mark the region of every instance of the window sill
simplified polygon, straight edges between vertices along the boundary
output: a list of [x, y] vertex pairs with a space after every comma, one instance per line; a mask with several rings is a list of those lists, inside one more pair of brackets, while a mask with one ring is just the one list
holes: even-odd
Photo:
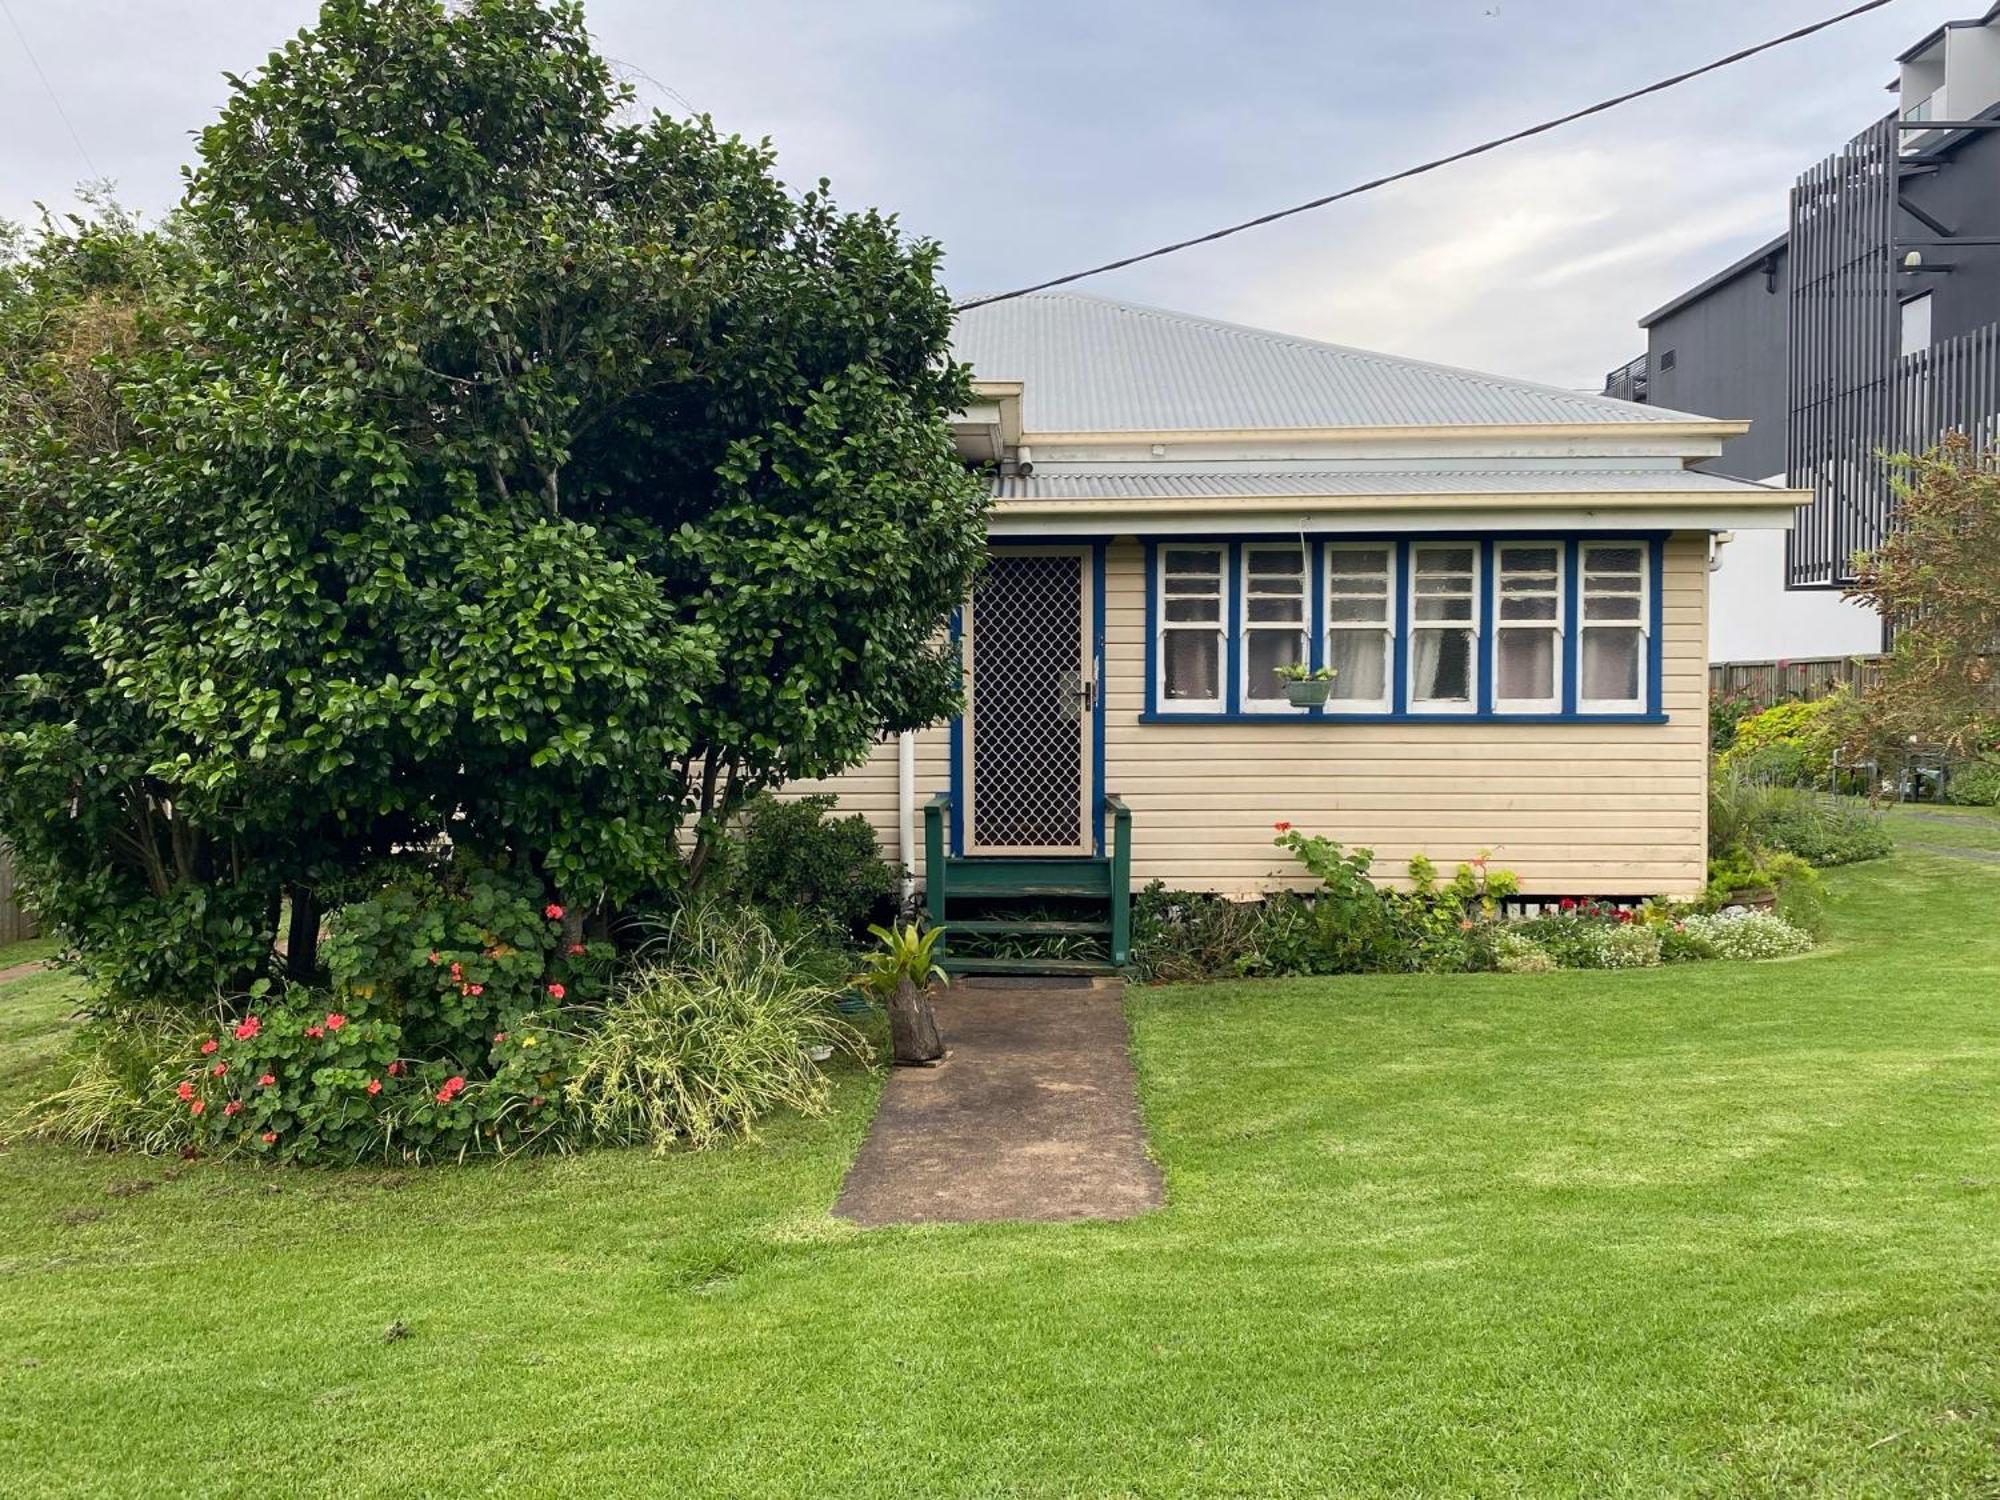
[[1344, 724], [1505, 725], [1666, 724], [1670, 717], [1665, 713], [1626, 712], [1558, 713], [1399, 713], [1387, 712], [1346, 713], [1296, 709], [1284, 712], [1149, 711], [1138, 714], [1137, 722], [1143, 725], [1288, 724], [1340, 725]]

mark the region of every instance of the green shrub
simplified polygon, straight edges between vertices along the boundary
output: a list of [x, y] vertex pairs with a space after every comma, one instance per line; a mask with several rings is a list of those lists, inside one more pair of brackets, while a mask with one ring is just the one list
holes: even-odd
[[1736, 724], [1731, 743], [1719, 758], [1723, 768], [1760, 779], [1789, 781], [1795, 784], [1822, 784], [1830, 774], [1833, 753], [1837, 745], [1837, 729], [1848, 698], [1844, 691], [1836, 691], [1816, 700], [1783, 702], [1744, 718]]
[[1794, 853], [1815, 866], [1831, 866], [1882, 857], [1893, 851], [1893, 840], [1882, 817], [1872, 809], [1796, 786], [1759, 781], [1719, 766], [1711, 778], [1709, 793], [1709, 832], [1711, 856], [1723, 862], [1756, 867], [1766, 849]]
[[783, 800], [767, 795], [754, 800], [745, 813], [734, 873], [735, 887], [741, 898], [766, 911], [788, 910], [810, 915], [842, 939], [858, 939], [870, 925], [893, 918], [900, 893], [900, 870], [884, 861], [872, 826], [863, 814], [829, 817], [837, 799], [825, 794]]
[[825, 1048], [865, 1059], [871, 1054], [864, 1038], [829, 1008], [835, 993], [802, 969], [793, 953], [752, 913], [692, 907], [622, 976], [608, 1001], [588, 1019], [563, 1096], [580, 1137], [602, 1144], [703, 1147], [727, 1135], [748, 1133], [756, 1121], [781, 1106], [814, 1116], [825, 1112], [831, 1084], [813, 1056]]
[[1261, 931], [1266, 919], [1263, 903], [1234, 901], [1218, 895], [1169, 890], [1157, 879], [1139, 891], [1133, 899], [1131, 963], [1137, 977], [1152, 983], [1202, 983], [1238, 976], [1261, 951]]
[[1952, 803], [1971, 806], [2000, 806], [2000, 757], [1989, 755], [1954, 768], [1947, 782], [1947, 798]]
[[582, 1003], [603, 997], [612, 961], [612, 946], [602, 941], [564, 945], [563, 908], [546, 902], [534, 878], [475, 865], [432, 872], [397, 870], [373, 896], [344, 905], [331, 914], [324, 953], [334, 988], [334, 1008], [350, 1015], [388, 1021], [397, 1026], [404, 1055], [473, 1067], [485, 1057], [489, 1036], [523, 1014], [563, 1002]]
[[1560, 966], [1552, 955], [1531, 936], [1514, 928], [1507, 928], [1498, 933], [1495, 946], [1496, 967], [1499, 971], [1509, 973], [1544, 973], [1556, 971]]
[[1719, 754], [1730, 749], [1735, 740], [1738, 724], [1758, 712], [1755, 701], [1745, 694], [1711, 697], [1709, 709], [1710, 749], [1712, 753]]
[[1684, 927], [1716, 957], [1735, 960], [1757, 960], [1791, 956], [1810, 951], [1814, 945], [1812, 937], [1776, 914], [1757, 911], [1735, 914], [1693, 915], [1684, 920]]

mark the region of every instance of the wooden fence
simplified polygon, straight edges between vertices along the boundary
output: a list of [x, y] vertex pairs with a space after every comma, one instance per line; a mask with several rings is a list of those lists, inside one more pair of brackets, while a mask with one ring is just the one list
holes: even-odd
[[1845, 685], [1858, 694], [1867, 692], [1879, 678], [1881, 657], [1855, 656], [1710, 664], [1710, 689], [1712, 698], [1747, 698], [1758, 708], [1793, 699], [1816, 699]]
[[12, 859], [5, 845], [0, 843], [0, 943], [13, 942], [37, 936], [39, 929], [33, 914], [26, 911], [17, 903]]

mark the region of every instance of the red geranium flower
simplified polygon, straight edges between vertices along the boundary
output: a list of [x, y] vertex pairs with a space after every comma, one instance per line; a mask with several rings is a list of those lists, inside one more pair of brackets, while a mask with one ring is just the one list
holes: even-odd
[[1562, 910], [1567, 911], [1574, 911], [1577, 907], [1577, 903], [1573, 898], [1565, 897], [1560, 900], [1559, 905]]
[[266, 1145], [275, 1143], [278, 1137], [276, 1131], [265, 1131], [260, 1138]]
[[446, 1080], [436, 1094], [437, 1103], [450, 1104], [465, 1087], [465, 1078], [455, 1075]]
[[231, 1117], [241, 1112], [243, 1106], [241, 1101], [237, 1099], [232, 1099], [224, 1106], [224, 1115]]
[[505, 1043], [507, 1034], [503, 1031], [495, 1033], [493, 1040], [495, 1044]]
[[347, 1018], [343, 1013], [329, 1012], [325, 1019], [325, 1028], [330, 1031], [339, 1029], [347, 1023]]
[[192, 1083], [184, 1080], [177, 1086], [176, 1093], [178, 1098], [184, 1102], [191, 1100], [195, 1091]]
[[547, 988], [548, 995], [557, 1000], [563, 1000], [566, 995], [566, 987], [560, 983], [552, 983]]
[[213, 1037], [203, 1042], [200, 1048], [200, 1052], [204, 1055], [212, 1055], [218, 1048], [219, 1044]]
[[586, 951], [585, 945], [579, 942], [571, 944], [567, 950], [568, 954], [572, 956], [582, 956]]
[[467, 987], [467, 994], [474, 996], [479, 996], [483, 994], [483, 986], [478, 984], [473, 984]]
[[205, 1102], [196, 1098], [190, 1105], [190, 1113], [194, 1116], [199, 1116], [205, 1111]]
[[276, 1083], [275, 1075], [267, 1072], [259, 1077], [257, 1081], [260, 1087], [270, 1087]]
[[251, 1040], [260, 1034], [261, 1024], [258, 1016], [250, 1015], [235, 1028], [234, 1034], [237, 1040]]
[[324, 1035], [324, 1029], [316, 1025], [304, 1027], [304, 1034], [307, 1038], [316, 1039], [321, 1039]]
[[560, 904], [551, 903], [545, 907], [545, 917], [551, 920], [561, 920], [565, 913], [563, 908]]
[[227, 1071], [227, 1064], [218, 1061], [210, 1070], [211, 1076], [220, 1077], [224, 1075]]
[[366, 1087], [366, 1093], [372, 1097], [377, 1095], [381, 1092], [383, 1085], [379, 1079], [371, 1079]]
[[399, 1060], [395, 1060], [390, 1063], [387, 1070], [388, 1074], [393, 1077], [398, 1077], [402, 1075], [403, 1071], [403, 1063]]
[[1290, 831], [1292, 824], [1288, 821], [1280, 821], [1274, 823], [1273, 828], [1278, 832]]
[[449, 972], [454, 979], [462, 978], [462, 965], [455, 961], [449, 966]]

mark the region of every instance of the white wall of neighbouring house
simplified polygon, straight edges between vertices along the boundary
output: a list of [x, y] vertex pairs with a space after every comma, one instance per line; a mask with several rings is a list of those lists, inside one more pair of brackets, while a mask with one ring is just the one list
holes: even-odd
[[1781, 530], [1739, 530], [1719, 550], [1710, 583], [1710, 660], [1719, 663], [1821, 658], [1877, 653], [1881, 648], [1881, 619], [1871, 608], [1843, 599], [1837, 590], [1788, 590], [1785, 586], [1785, 532]]

